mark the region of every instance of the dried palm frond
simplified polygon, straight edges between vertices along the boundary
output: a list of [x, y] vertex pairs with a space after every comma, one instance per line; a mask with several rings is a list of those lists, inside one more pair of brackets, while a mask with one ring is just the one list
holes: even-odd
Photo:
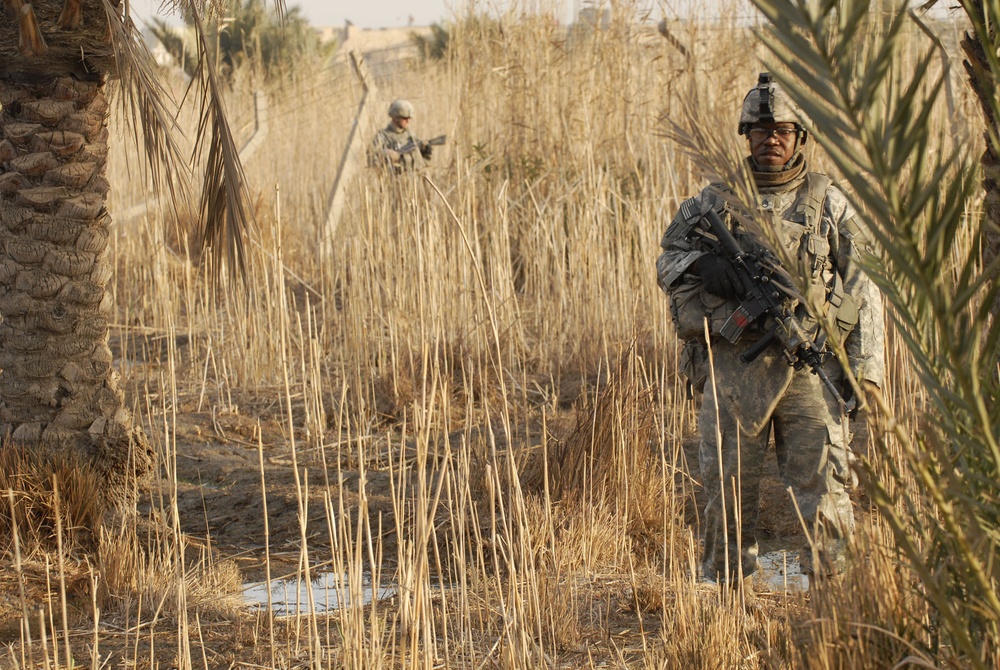
[[[197, 165], [207, 145], [200, 210], [203, 228], [199, 236], [202, 241], [202, 248], [211, 248], [222, 254], [223, 263], [215, 264], [216, 268], [225, 266], [245, 278], [245, 254], [243, 237], [254, 222], [246, 181], [224, 107], [223, 94], [208, 46], [197, 3], [191, 0], [183, 8], [193, 16], [198, 43], [198, 69], [191, 86], [198, 86], [202, 103], [192, 162]], [[142, 131], [132, 133], [135, 138], [142, 137], [144, 154], [147, 158], [156, 191], [168, 188], [174, 209], [191, 201], [188, 164], [177, 141], [180, 132], [174, 115], [168, 106], [172, 99], [156, 75], [152, 58], [129, 17], [121, 18], [108, 0], [103, 1], [117, 60], [117, 77], [120, 81], [125, 119], [131, 127]], [[283, 1], [275, 0], [279, 13], [283, 13]]]
[[202, 153], [207, 152], [200, 210], [204, 226], [201, 236], [201, 249], [213, 249], [221, 251], [231, 273], [238, 269], [242, 278], [246, 280], [245, 253], [243, 236], [253, 224], [253, 209], [248, 206], [249, 196], [237, 146], [233, 138], [225, 108], [219, 78], [211, 57], [205, 27], [200, 17], [196, 2], [190, 0], [187, 7], [193, 17], [198, 46], [199, 69], [192, 81], [199, 83], [202, 103], [195, 145], [194, 162], [199, 164]]
[[[155, 190], [169, 189], [172, 204], [187, 202], [190, 186], [187, 160], [177, 140], [181, 132], [171, 108], [175, 108], [172, 98], [160, 81], [153, 58], [129, 16], [121, 17], [109, 0], [102, 1], [109, 28], [111, 43], [117, 56], [115, 60], [116, 76], [121, 94], [118, 98], [122, 106], [122, 115], [141, 154], [146, 157]], [[138, 146], [140, 136], [143, 144]]]

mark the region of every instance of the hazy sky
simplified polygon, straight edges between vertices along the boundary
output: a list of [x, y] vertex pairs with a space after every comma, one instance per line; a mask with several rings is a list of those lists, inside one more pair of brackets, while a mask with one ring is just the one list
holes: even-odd
[[[347, 19], [361, 28], [379, 28], [402, 27], [409, 25], [425, 26], [436, 22], [441, 23], [472, 6], [480, 13], [496, 15], [501, 13], [499, 8], [514, 5], [525, 7], [560, 6], [560, 20], [570, 22], [577, 8], [594, 4], [601, 4], [601, 0], [285, 0], [287, 8], [298, 5], [310, 23], [317, 27], [342, 27]], [[717, 14], [722, 6], [741, 15], [752, 15], [749, 0], [640, 0], [634, 4], [649, 6], [649, 16], [654, 22], [666, 15], [675, 16]], [[132, 10], [139, 19], [145, 19], [156, 14], [162, 0], [131, 0]], [[923, 0], [910, 0], [911, 4], [921, 4]], [[610, 5], [610, 0], [604, 0], [604, 6]], [[273, 6], [273, 0], [264, 1]]]
[[[502, 13], [500, 8], [513, 6], [526, 7], [559, 7], [559, 18], [563, 21], [571, 21], [575, 11], [584, 6], [601, 4], [601, 0], [285, 0], [287, 7], [298, 6], [312, 25], [319, 27], [342, 27], [347, 19], [361, 28], [386, 28], [408, 26], [412, 18], [413, 25], [422, 26], [443, 22], [473, 7], [480, 13], [495, 15]], [[749, 6], [749, 0], [639, 0], [636, 5], [645, 5], [651, 8], [654, 21], [658, 21], [665, 13], [680, 14], [693, 12], [702, 13], [706, 6]], [[157, 14], [162, 0], [131, 0], [132, 11], [141, 20]], [[273, 6], [273, 0], [265, 0], [269, 6]], [[604, 0], [605, 7], [610, 4], [609, 0]]]
[[[411, 15], [414, 25], [429, 25], [436, 22], [441, 22], [452, 16], [452, 0], [286, 0], [286, 7], [298, 5], [311, 24], [318, 27], [325, 26], [342, 27], [346, 20], [350, 20], [356, 25], [365, 28], [400, 27], [408, 25]], [[134, 14], [140, 19], [145, 19], [156, 14], [161, 4], [160, 0], [130, 0]], [[274, 0], [266, 0], [269, 6]]]

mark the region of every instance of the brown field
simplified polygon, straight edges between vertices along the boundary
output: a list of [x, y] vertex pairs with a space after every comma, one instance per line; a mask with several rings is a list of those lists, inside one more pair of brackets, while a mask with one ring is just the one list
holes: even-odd
[[[134, 409], [159, 457], [157, 476], [143, 492], [137, 512], [92, 537], [72, 529], [94, 552], [27, 542], [6, 552], [0, 579], [0, 666], [7, 668], [251, 669], [388, 668], [831, 668], [952, 667], [948, 649], [933, 649], [933, 628], [914, 576], [900, 566], [890, 535], [863, 491], [857, 491], [858, 553], [848, 577], [795, 593], [758, 583], [754, 592], [724, 592], [697, 580], [698, 531], [697, 400], [686, 399], [675, 369], [679, 348], [653, 271], [661, 234], [679, 204], [709, 180], [704, 164], [667, 136], [671, 124], [709, 128], [734, 161], [743, 154], [735, 129], [739, 102], [762, 68], [755, 34], [732, 19], [671, 25], [686, 54], [659, 35], [652, 23], [633, 24], [629, 7], [604, 30], [573, 30], [534, 15], [464, 21], [453, 26], [450, 58], [439, 62], [408, 61], [378, 72], [377, 125], [390, 98], [407, 97], [417, 106], [412, 128], [423, 137], [448, 134], [425, 174], [392, 180], [363, 168], [348, 186], [341, 219], [326, 224], [329, 193], [361, 98], [360, 86], [343, 58], [268, 88], [269, 126], [265, 144], [245, 162], [257, 223], [247, 237], [248, 282], [210, 280], [213, 259], [196, 251], [190, 224], [150, 197], [145, 173], [121, 126], [111, 165], [117, 315], [111, 342]], [[243, 587], [279, 578], [314, 579], [333, 574], [340, 608], [309, 600], [291, 616], [246, 602]], [[762, 515], [765, 551], [797, 550], [802, 531], [771, 462]], [[889, 333], [887, 399], [908, 430], [917, 430], [920, 397], [899, 342]], [[253, 134], [253, 77], [239, 75], [227, 103], [238, 146]], [[955, 66], [954, 106], [946, 123], [973, 123], [975, 111]], [[386, 587], [385, 598], [364, 601], [366, 579]], [[941, 26], [945, 43], [954, 44], [959, 25]], [[820, 168], [828, 164], [813, 142], [809, 158]], [[63, 504], [83, 505], [70, 491]]]

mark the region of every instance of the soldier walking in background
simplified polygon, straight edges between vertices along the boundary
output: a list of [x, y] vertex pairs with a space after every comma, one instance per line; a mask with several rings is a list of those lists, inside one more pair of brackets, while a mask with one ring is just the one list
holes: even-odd
[[409, 128], [409, 124], [414, 115], [413, 105], [408, 100], [398, 99], [391, 103], [388, 112], [390, 123], [376, 134], [368, 160], [372, 166], [389, 168], [398, 174], [404, 172], [417, 170], [425, 166], [430, 159], [434, 148], [430, 143], [421, 141], [415, 137]]
[[[779, 469], [815, 541], [800, 552], [800, 565], [807, 575], [830, 575], [842, 570], [846, 544], [856, 525], [847, 487], [851, 479], [848, 459], [850, 438], [844, 399], [852, 394], [819, 322], [835, 323], [852, 370], [865, 393], [878, 393], [883, 379], [883, 310], [877, 286], [862, 273], [857, 260], [871, 252], [871, 238], [842, 193], [824, 174], [809, 172], [802, 148], [808, 138], [800, 110], [766, 72], [744, 99], [737, 131], [748, 139], [750, 155], [745, 161], [756, 187], [756, 212], [741, 211], [728, 187], [713, 183], [681, 207], [664, 234], [657, 266], [659, 284], [669, 297], [673, 324], [684, 345], [680, 366], [694, 388], [705, 391], [699, 417], [701, 478], [707, 495], [702, 563], [703, 577], [715, 581], [743, 579], [757, 570], [757, 526], [762, 468], [772, 432]], [[743, 249], [777, 265], [776, 256], [748, 226], [748, 221], [770, 222], [777, 242], [797, 267], [784, 268], [807, 293], [794, 298], [794, 291], [774, 293], [788, 319], [769, 312], [756, 319], [746, 308], [756, 286], [720, 248], [720, 236], [711, 233], [711, 219]], [[707, 345], [711, 345], [714, 374], [708, 374]], [[808, 305], [821, 305], [824, 315], [812, 314]], [[710, 342], [704, 341], [707, 318]]]

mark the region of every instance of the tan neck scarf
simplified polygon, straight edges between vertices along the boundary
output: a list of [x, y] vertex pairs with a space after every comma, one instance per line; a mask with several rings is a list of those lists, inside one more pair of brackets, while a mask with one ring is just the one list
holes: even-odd
[[758, 188], [773, 188], [782, 186], [802, 176], [806, 170], [806, 161], [801, 151], [779, 171], [762, 171], [758, 169], [756, 163], [752, 157], [746, 158], [756, 184]]

